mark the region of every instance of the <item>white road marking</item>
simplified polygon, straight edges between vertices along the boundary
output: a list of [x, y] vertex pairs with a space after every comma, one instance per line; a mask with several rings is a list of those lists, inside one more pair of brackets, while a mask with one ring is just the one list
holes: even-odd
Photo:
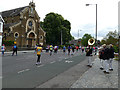
[[45, 65], [43, 64], [43, 65], [38, 66], [36, 67], [41, 67]]
[[31, 69], [24, 69], [26, 70], [22, 70], [18, 72], [18, 74], [26, 71], [29, 71]]
[[57, 61], [52, 61], [54, 62], [49, 62], [52, 64], [56, 62]]
[[72, 61], [65, 60], [67, 61], [64, 62], [69, 63], [74, 62]]

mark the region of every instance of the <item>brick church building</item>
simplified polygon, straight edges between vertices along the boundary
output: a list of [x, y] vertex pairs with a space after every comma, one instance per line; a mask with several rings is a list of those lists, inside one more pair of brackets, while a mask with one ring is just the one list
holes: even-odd
[[45, 38], [46, 33], [40, 26], [40, 18], [35, 9], [35, 4], [34, 2], [30, 2], [28, 6], [23, 7], [10, 10], [1, 12], [2, 14], [2, 16], [5, 22], [4, 24], [3, 35], [3, 40], [7, 40], [8, 42], [8, 40], [15, 41], [17, 43], [18, 47], [33, 47], [37, 44], [45, 45], [46, 41]]

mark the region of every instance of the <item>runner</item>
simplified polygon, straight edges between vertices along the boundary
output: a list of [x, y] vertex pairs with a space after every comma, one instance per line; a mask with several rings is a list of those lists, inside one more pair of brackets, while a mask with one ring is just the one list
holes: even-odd
[[49, 48], [50, 48], [50, 57], [52, 55], [53, 47], [51, 44]]
[[64, 55], [66, 51], [66, 47], [64, 45], [63, 50]]
[[2, 56], [4, 56], [4, 52], [6, 48], [4, 44], [1, 46]]
[[38, 45], [37, 50], [36, 48], [38, 59], [37, 57], [37, 61], [36, 65], [41, 64], [41, 58], [40, 60], [42, 49], [41, 45], [42, 44]]
[[68, 55], [70, 55], [71, 47], [69, 44], [68, 49]]
[[16, 44], [14, 44], [13, 49], [12, 57], [14, 54], [15, 52], [17, 57], [17, 49], [18, 49]]

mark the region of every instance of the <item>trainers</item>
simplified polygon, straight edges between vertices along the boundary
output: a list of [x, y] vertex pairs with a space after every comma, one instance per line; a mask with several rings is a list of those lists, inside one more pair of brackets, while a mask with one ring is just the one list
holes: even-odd
[[103, 70], [102, 66], [100, 69]]
[[38, 65], [38, 63], [35, 64]]
[[103, 71], [105, 74], [109, 74], [109, 72]]
[[111, 71], [113, 71], [113, 69], [108, 69]]
[[92, 65], [87, 65], [88, 67], [92, 67]]

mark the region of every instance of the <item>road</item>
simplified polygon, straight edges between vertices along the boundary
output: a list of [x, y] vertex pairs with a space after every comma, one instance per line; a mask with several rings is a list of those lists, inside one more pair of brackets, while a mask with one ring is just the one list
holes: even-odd
[[64, 55], [62, 51], [60, 51], [56, 54], [54, 54], [51, 56], [50, 57], [49, 53], [43, 52], [41, 57], [42, 63], [43, 64], [35, 66], [36, 60], [37, 58], [36, 53], [32, 52], [24, 52], [18, 53], [18, 56], [11, 56], [11, 54], [8, 54], [3, 57], [2, 58], [2, 66], [3, 78], [2, 76], [3, 84], [2, 82], [3, 88], [34, 88], [44, 83], [60, 74], [72, 67], [78, 64], [84, 60], [85, 60], [85, 54], [81, 54], [80, 52], [76, 52], [74, 56], [72, 56]]

